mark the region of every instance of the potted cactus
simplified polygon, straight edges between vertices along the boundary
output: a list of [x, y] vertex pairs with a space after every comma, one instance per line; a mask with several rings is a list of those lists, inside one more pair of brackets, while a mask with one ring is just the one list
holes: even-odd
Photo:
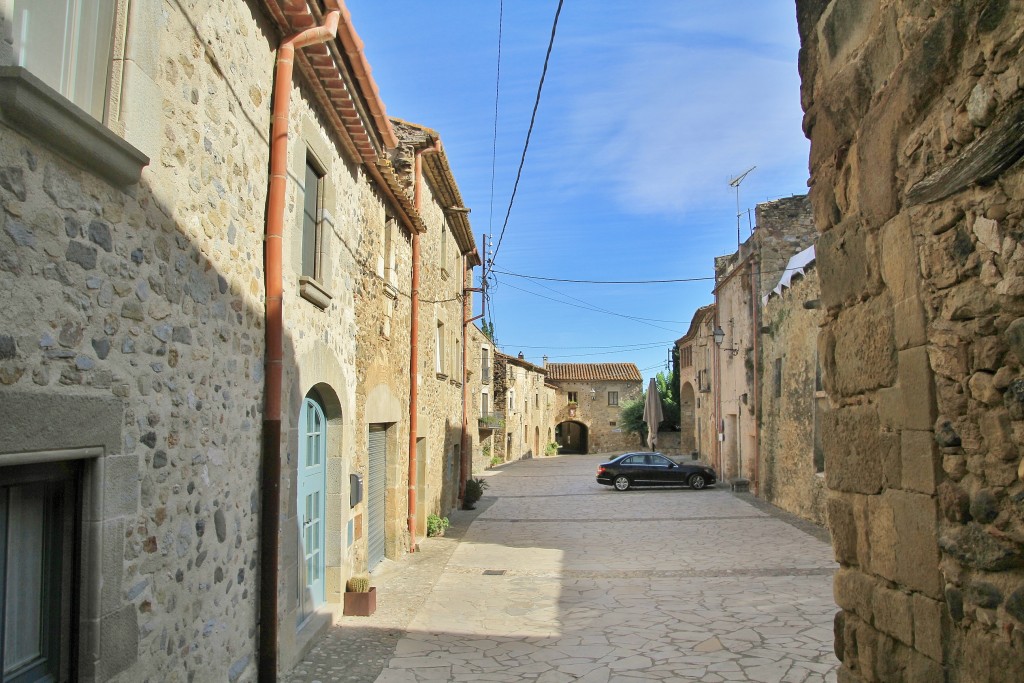
[[348, 616], [371, 616], [376, 610], [376, 587], [370, 585], [370, 578], [366, 575], [357, 575], [348, 580], [344, 597], [344, 606], [343, 615]]

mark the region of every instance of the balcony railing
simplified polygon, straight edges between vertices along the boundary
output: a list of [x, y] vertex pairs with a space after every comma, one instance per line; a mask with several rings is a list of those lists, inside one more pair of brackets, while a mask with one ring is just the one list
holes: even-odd
[[478, 420], [479, 430], [484, 431], [491, 431], [503, 429], [505, 425], [504, 413], [498, 412], [491, 412], [487, 414], [479, 416]]

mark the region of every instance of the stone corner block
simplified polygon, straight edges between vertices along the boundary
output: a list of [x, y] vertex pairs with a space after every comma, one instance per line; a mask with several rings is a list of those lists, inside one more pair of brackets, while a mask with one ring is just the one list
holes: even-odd
[[905, 429], [900, 432], [901, 444], [900, 451], [902, 472], [901, 483], [903, 488], [925, 494], [934, 494], [941, 471], [941, 460], [933, 433], [929, 431], [922, 431]]
[[123, 515], [134, 514], [138, 509], [140, 485], [139, 463], [137, 455], [127, 455], [106, 457], [104, 464], [104, 517], [109, 518]]
[[138, 657], [139, 632], [136, 606], [130, 604], [101, 618], [100, 639], [100, 670], [104, 681], [124, 671], [136, 662]]
[[931, 430], [937, 418], [936, 396], [934, 376], [930, 365], [926, 347], [920, 346], [898, 352], [898, 381], [903, 400], [904, 409], [901, 415], [901, 427], [909, 429], [922, 430]]
[[914, 648], [939, 663], [944, 662], [943, 643], [943, 635], [946, 630], [948, 622], [945, 602], [940, 600], [934, 600], [916, 592], [913, 596], [913, 614]]

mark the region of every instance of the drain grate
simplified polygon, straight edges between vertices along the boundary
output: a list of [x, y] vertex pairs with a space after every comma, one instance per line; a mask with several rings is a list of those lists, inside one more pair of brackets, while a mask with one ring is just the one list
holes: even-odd
[[505, 574], [507, 570], [489, 569], [482, 572], [483, 575], [489, 575], [496, 576]]

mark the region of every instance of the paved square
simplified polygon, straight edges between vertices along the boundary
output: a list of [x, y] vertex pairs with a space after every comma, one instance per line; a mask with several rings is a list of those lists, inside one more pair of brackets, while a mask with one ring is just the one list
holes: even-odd
[[[376, 680], [380, 683], [435, 681], [571, 681], [596, 682], [658, 680], [800, 682], [833, 681], [838, 663], [832, 652], [832, 574], [836, 566], [829, 544], [722, 488], [699, 491], [686, 489], [614, 491], [593, 481], [599, 456], [565, 456], [522, 462], [491, 473], [485, 503], [491, 501], [453, 547], [449, 538], [447, 560], [437, 554], [436, 580], [394, 642], [394, 648]], [[350, 680], [361, 667], [347, 657], [360, 657], [359, 648], [346, 646], [345, 628], [360, 626], [346, 618], [296, 671], [293, 680]], [[403, 572], [396, 566], [384, 579], [384, 584]], [[389, 586], [380, 586], [381, 599], [389, 599]]]

